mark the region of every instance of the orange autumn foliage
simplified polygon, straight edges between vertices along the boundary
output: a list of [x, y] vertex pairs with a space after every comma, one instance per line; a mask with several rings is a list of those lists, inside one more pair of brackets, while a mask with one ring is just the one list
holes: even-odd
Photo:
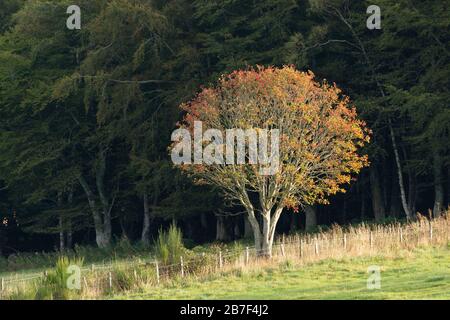
[[343, 185], [350, 183], [352, 175], [368, 164], [367, 156], [360, 154], [359, 149], [369, 142], [370, 132], [363, 121], [358, 119], [355, 107], [351, 106], [350, 99], [334, 84], [315, 82], [313, 72], [300, 72], [290, 65], [280, 68], [259, 66], [255, 69], [235, 71], [220, 78], [217, 85], [212, 88], [205, 88], [191, 101], [180, 106], [187, 113], [179, 126], [193, 132], [194, 121], [202, 121], [204, 130], [214, 128], [223, 131], [234, 128], [247, 129], [278, 129], [280, 133], [280, 170], [272, 176], [261, 176], [258, 172], [258, 165], [189, 165], [182, 167], [202, 181], [221, 187], [228, 197], [241, 202], [249, 210], [248, 192], [258, 193], [261, 204], [260, 212], [279, 208], [290, 207], [296, 209], [300, 205], [319, 203], [327, 203], [327, 196], [340, 192], [344, 192]]

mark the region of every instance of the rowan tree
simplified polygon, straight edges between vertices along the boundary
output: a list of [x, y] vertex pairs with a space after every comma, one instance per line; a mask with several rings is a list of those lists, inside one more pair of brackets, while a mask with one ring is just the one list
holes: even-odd
[[219, 187], [231, 202], [240, 204], [244, 207], [253, 230], [256, 250], [261, 255], [270, 256], [277, 223], [284, 208], [290, 208], [297, 212], [300, 207], [317, 203], [327, 203], [327, 196], [345, 191], [343, 185], [351, 181], [352, 174], [357, 173], [368, 163], [366, 156], [358, 153], [359, 149], [369, 141], [369, 131], [363, 121], [357, 118], [356, 109], [350, 105], [350, 99], [346, 96], [333, 84], [315, 82], [313, 72], [300, 72], [290, 65], [282, 68], [266, 67], [259, 67], [255, 69], [235, 71], [228, 75], [222, 76], [215, 87], [205, 88], [191, 101], [180, 106], [186, 113], [178, 128], [194, 132], [194, 122], [202, 121], [202, 130], [216, 129], [225, 134], [227, 129], [257, 130], [264, 129], [279, 129], [279, 167], [275, 174], [269, 175], [262, 173], [263, 164], [197, 164], [181, 164], [182, 168], [190, 173], [198, 183], [205, 183]]

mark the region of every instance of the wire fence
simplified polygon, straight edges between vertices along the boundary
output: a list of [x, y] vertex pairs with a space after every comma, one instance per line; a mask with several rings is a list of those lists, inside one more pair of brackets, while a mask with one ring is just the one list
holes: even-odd
[[[107, 292], [112, 290], [116, 287], [125, 287], [123, 278], [134, 277], [135, 281], [156, 284], [177, 278], [210, 274], [232, 270], [238, 268], [250, 268], [279, 262], [288, 259], [293, 259], [303, 264], [330, 258], [341, 259], [339, 258], [383, 254], [394, 254], [403, 249], [411, 249], [425, 245], [440, 245], [450, 243], [450, 214], [432, 220], [422, 219], [406, 224], [393, 223], [388, 225], [380, 225], [372, 226], [363, 224], [357, 227], [343, 228], [339, 226], [333, 226], [330, 230], [313, 234], [301, 234], [278, 237], [273, 245], [266, 248], [257, 248], [253, 245], [238, 249], [220, 250], [216, 252], [193, 254], [187, 257], [180, 256], [178, 261], [168, 264], [164, 264], [153, 257], [146, 260], [126, 261], [97, 264], [81, 267], [82, 286], [81, 290], [90, 290], [94, 292]], [[43, 279], [49, 275], [45, 272], [29, 274], [22, 276], [18, 275], [1, 278], [0, 294], [3, 298], [7, 293]]]

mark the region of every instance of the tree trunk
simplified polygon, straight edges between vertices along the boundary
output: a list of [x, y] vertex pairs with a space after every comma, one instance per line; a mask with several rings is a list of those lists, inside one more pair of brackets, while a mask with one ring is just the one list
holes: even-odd
[[119, 220], [119, 224], [121, 229], [121, 240], [127, 240], [129, 239], [128, 234], [126, 227], [126, 214], [124, 214], [124, 208], [121, 209], [122, 213], [118, 220]]
[[94, 195], [86, 181], [81, 175], [78, 179], [80, 184], [85, 192], [87, 197], [90, 209], [93, 217], [96, 236], [96, 242], [98, 247], [102, 248], [107, 247], [110, 243], [111, 233], [105, 232], [104, 226], [105, 226], [102, 220], [102, 214], [99, 210], [97, 206]]
[[234, 218], [233, 221], [234, 226], [233, 228], [233, 232], [234, 238], [235, 240], [240, 238], [241, 232], [239, 223], [240, 221], [240, 219]]
[[246, 238], [248, 238], [252, 237], [253, 233], [252, 227], [249, 220], [247, 216], [244, 216], [244, 237]]
[[219, 241], [225, 241], [227, 240], [226, 236], [227, 236], [225, 221], [223, 216], [217, 216], [216, 223], [216, 240]]
[[106, 233], [102, 230], [98, 229], [96, 229], [96, 242], [98, 247], [100, 248], [104, 248], [108, 247], [110, 243], [110, 239]]
[[143, 227], [141, 236], [141, 240], [143, 244], [148, 245], [149, 243], [150, 222], [150, 214], [147, 191], [146, 193], [145, 191], [143, 197], [144, 214], [143, 223]]
[[99, 155], [98, 167], [96, 169], [96, 184], [99, 197], [102, 209], [103, 225], [103, 236], [102, 238], [103, 246], [107, 246], [110, 244], [112, 235], [111, 214], [113, 203], [110, 203], [105, 191], [104, 184], [106, 165], [106, 150], [100, 150]]
[[249, 222], [253, 232], [253, 236], [255, 245], [255, 249], [258, 255], [261, 253], [262, 247], [262, 241], [261, 243], [262, 236], [258, 221], [255, 216], [254, 213], [253, 208], [247, 208], [248, 216], [248, 222]]
[[382, 221], [385, 217], [385, 211], [383, 197], [381, 190], [378, 171], [376, 167], [373, 164], [370, 169], [370, 181], [372, 197], [372, 206], [374, 214], [375, 220], [378, 222]]
[[269, 253], [268, 257], [272, 257], [272, 248], [274, 240], [275, 235], [276, 227], [280, 218], [283, 208], [278, 206], [273, 214], [274, 215], [270, 215], [271, 209], [269, 212], [269, 220], [268, 218], [269, 226], [268, 247], [268, 253]]
[[61, 214], [59, 217], [59, 248], [60, 252], [63, 252], [65, 249], [65, 239], [64, 235], [63, 218]]
[[200, 221], [202, 229], [207, 230], [208, 228], [207, 217], [205, 213], [201, 213], [200, 217]]
[[392, 142], [395, 159], [396, 161], [398, 178], [401, 198], [401, 201], [403, 209], [407, 218], [407, 220], [411, 220], [412, 219], [412, 215], [409, 208], [407, 201], [406, 196], [403, 179], [403, 175], [401, 163], [397, 145], [396, 143], [394, 131], [392, 125], [390, 118], [389, 117], [388, 122], [389, 128]]
[[255, 242], [255, 248], [258, 255], [266, 257], [271, 257], [272, 253], [272, 247], [275, 233], [275, 229], [278, 221], [282, 212], [282, 207], [277, 207], [272, 216], [272, 209], [267, 204], [265, 207], [265, 202], [260, 199], [262, 209], [261, 212], [261, 216], [263, 221], [262, 232], [258, 220], [255, 216], [254, 208], [246, 192], [244, 192], [244, 196], [241, 200], [241, 202], [247, 210], [248, 215], [248, 219], [251, 225], [253, 230], [253, 234]]
[[444, 207], [444, 192], [442, 174], [442, 160], [441, 156], [437, 150], [434, 150], [433, 155], [433, 168], [434, 188], [435, 196], [433, 210], [433, 215], [435, 218], [440, 216], [443, 211]]
[[270, 212], [263, 214], [263, 229], [261, 243], [261, 256], [270, 257], [272, 256], [272, 247], [271, 243], [270, 226]]
[[304, 207], [306, 208], [304, 209], [305, 213], [305, 231], [309, 232], [313, 230], [317, 227], [317, 215], [316, 208], [313, 206], [308, 206], [310, 205]]
[[111, 215], [110, 214], [111, 207], [110, 207], [103, 205], [102, 208], [103, 225], [103, 234], [104, 242], [105, 242], [104, 246], [108, 246], [110, 244], [112, 235]]

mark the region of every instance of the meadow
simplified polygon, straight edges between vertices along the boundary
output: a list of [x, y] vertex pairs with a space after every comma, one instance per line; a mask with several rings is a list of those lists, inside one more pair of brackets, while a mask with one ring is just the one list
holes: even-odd
[[[385, 257], [381, 256], [345, 259], [339, 260], [329, 259], [303, 266], [294, 263], [289, 260], [281, 263], [276, 267], [260, 268], [245, 271], [237, 270], [224, 275], [213, 276], [203, 281], [193, 280], [182, 281], [150, 289], [142, 293], [115, 296], [114, 299], [233, 299], [241, 300], [250, 299], [268, 299], [272, 300], [281, 299], [450, 299], [450, 244], [445, 247], [423, 248], [417, 249], [411, 252], [405, 251], [401, 253], [396, 257]], [[367, 271], [368, 266], [380, 266], [381, 270], [380, 289], [367, 289], [367, 281], [369, 275]]]
[[[95, 256], [95, 250], [80, 249], [59, 255], [47, 255], [46, 259], [35, 257], [34, 268], [41, 264], [42, 269], [36, 273], [18, 270], [14, 273], [2, 274], [1, 299], [245, 299], [448, 299], [450, 291], [450, 217], [448, 213], [432, 220], [422, 217], [410, 223], [366, 224], [343, 226], [334, 225], [328, 229], [316, 232], [279, 236], [273, 247], [273, 255], [269, 258], [260, 256], [247, 242], [217, 243], [189, 248], [184, 247], [181, 231], [173, 226], [168, 230], [160, 233], [152, 248], [126, 248], [129, 244], [123, 243], [116, 248], [100, 251]], [[379, 266], [381, 281], [381, 289], [369, 290], [367, 284], [369, 266]], [[108, 254], [114, 254], [109, 261], [90, 263]], [[51, 268], [43, 267], [55, 259], [55, 266]]]

